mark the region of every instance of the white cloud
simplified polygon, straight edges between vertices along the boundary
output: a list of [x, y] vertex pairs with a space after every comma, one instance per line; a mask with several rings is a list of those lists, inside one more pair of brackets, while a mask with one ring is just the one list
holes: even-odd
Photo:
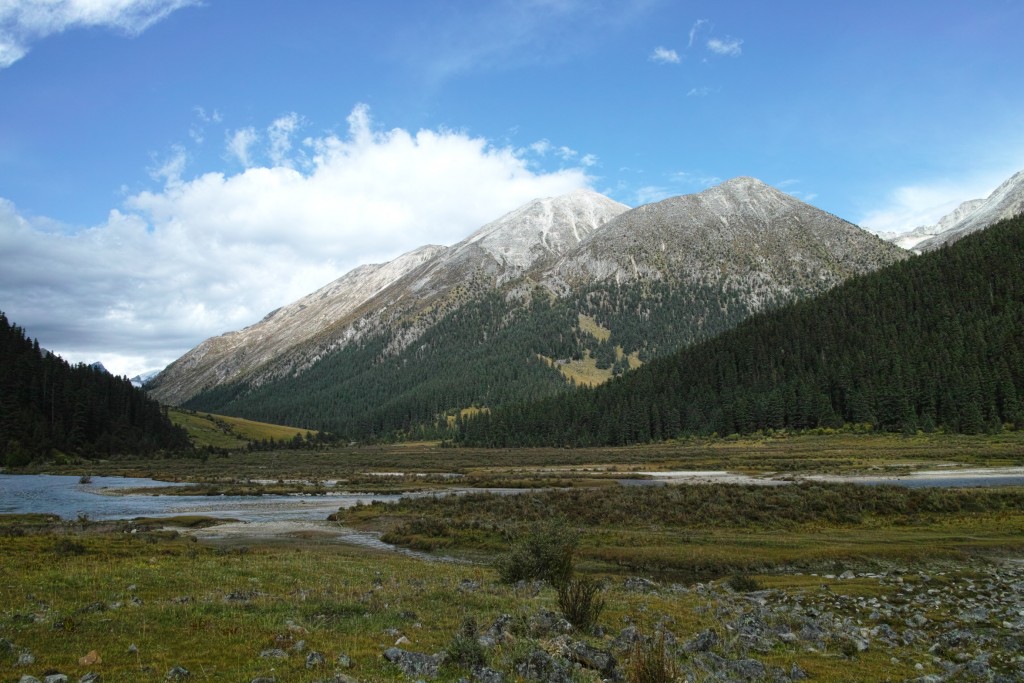
[[291, 161], [288, 156], [292, 146], [291, 138], [301, 123], [301, 117], [297, 114], [292, 112], [272, 122], [268, 129], [268, 137], [270, 141], [270, 159], [273, 164], [279, 166], [291, 166]]
[[598, 164], [598, 157], [593, 154], [585, 154], [580, 160], [580, 164], [584, 167], [592, 167]]
[[544, 156], [553, 148], [551, 143], [546, 138], [529, 144], [529, 150], [539, 156]]
[[0, 251], [6, 258], [0, 273], [0, 301], [7, 316], [49, 347], [73, 361], [102, 360], [112, 371], [132, 375], [167, 364], [204, 338], [253, 323], [269, 311], [305, 295], [361, 263], [380, 262], [427, 243], [453, 244], [484, 224], [533, 198], [559, 195], [590, 184], [582, 166], [548, 173], [531, 169], [521, 154], [511, 147], [494, 147], [487, 140], [445, 130], [378, 130], [367, 107], [353, 108], [347, 134], [308, 139], [309, 164], [253, 166], [235, 174], [209, 173], [183, 180], [184, 155], [173, 154], [162, 188], [132, 195], [101, 224], [81, 231], [20, 215], [11, 203], [0, 199]]
[[712, 92], [711, 88], [706, 86], [696, 87], [690, 89], [687, 93], [687, 97], [706, 97]]
[[243, 167], [248, 168], [254, 164], [251, 155], [251, 149], [258, 139], [258, 135], [254, 127], [247, 127], [228, 134], [227, 146], [227, 150], [230, 156], [236, 159]]
[[711, 51], [719, 55], [734, 57], [739, 57], [742, 53], [742, 39], [727, 37], [724, 39], [712, 38], [707, 41], [707, 48]]
[[688, 49], [693, 47], [698, 32], [705, 26], [709, 25], [709, 21], [704, 19], [698, 19], [692, 26], [689, 33]]
[[0, 5], [0, 68], [6, 68], [25, 56], [34, 43], [50, 35], [81, 27], [102, 27], [111, 28], [129, 36], [136, 36], [180, 8], [199, 4], [200, 0], [5, 0]]
[[661, 186], [649, 185], [643, 186], [637, 189], [634, 194], [636, 206], [657, 202], [675, 195], [669, 188]]
[[656, 63], [671, 64], [677, 64], [681, 62], [681, 58], [675, 50], [666, 48], [658, 45], [648, 59]]
[[940, 179], [898, 187], [888, 195], [882, 205], [867, 211], [856, 223], [866, 229], [879, 234], [888, 233], [900, 234], [921, 226], [933, 225], [963, 202], [968, 200], [987, 197], [1008, 175], [987, 173], [959, 179]]

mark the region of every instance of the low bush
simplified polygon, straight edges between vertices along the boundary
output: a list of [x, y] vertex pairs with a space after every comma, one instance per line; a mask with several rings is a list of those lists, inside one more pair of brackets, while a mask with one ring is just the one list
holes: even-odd
[[601, 595], [601, 585], [596, 581], [588, 577], [571, 578], [557, 589], [559, 607], [563, 615], [578, 631], [590, 631], [596, 623], [605, 607], [604, 599]]
[[531, 525], [527, 533], [514, 543], [509, 553], [500, 556], [496, 562], [496, 568], [502, 581], [506, 583], [515, 583], [521, 580], [545, 580], [557, 587], [565, 585], [572, 576], [574, 565], [574, 557], [579, 541], [578, 533], [559, 518]]

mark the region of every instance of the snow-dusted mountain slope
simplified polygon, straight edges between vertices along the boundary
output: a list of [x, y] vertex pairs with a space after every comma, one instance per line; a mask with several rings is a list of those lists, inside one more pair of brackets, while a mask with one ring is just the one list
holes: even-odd
[[672, 278], [745, 290], [749, 302], [757, 309], [761, 303], [786, 299], [790, 294], [823, 291], [854, 274], [870, 271], [905, 257], [901, 250], [852, 224], [802, 202], [754, 178], [739, 177], [696, 194], [674, 197], [625, 212], [571, 251], [541, 278], [556, 291], [570, 289], [585, 281], [625, 281]]
[[954, 242], [969, 234], [984, 229], [998, 221], [1016, 216], [1024, 211], [1024, 171], [1020, 171], [1005, 181], [985, 199], [966, 202], [950, 214], [940, 220], [936, 234], [929, 238], [921, 241], [914, 246], [915, 250], [926, 252]]

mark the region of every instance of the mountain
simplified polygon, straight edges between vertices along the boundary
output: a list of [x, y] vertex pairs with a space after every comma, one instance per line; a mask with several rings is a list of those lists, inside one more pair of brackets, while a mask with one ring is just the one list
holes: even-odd
[[486, 225], [453, 247], [424, 246], [385, 264], [361, 266], [314, 293], [267, 315], [262, 321], [243, 330], [208, 339], [169, 366], [146, 387], [153, 396], [166, 403], [178, 404], [202, 392], [249, 376], [258, 385], [273, 378], [299, 372], [317, 363], [323, 356], [382, 329], [403, 329], [392, 341], [392, 351], [399, 350], [467, 298], [492, 289], [518, 277], [530, 266], [551, 260], [627, 207], [592, 191], [582, 190], [556, 198], [535, 200]]
[[142, 373], [141, 373], [133, 377], [129, 380], [134, 387], [138, 388], [142, 388], [151, 380], [159, 374], [163, 370], [154, 370]]
[[969, 200], [963, 203], [933, 226], [921, 226], [909, 232], [890, 238], [893, 243], [903, 248], [915, 250], [920, 253], [937, 249], [944, 245], [952, 243], [971, 233], [984, 229], [998, 221], [1018, 215], [1024, 211], [1024, 171], [1020, 171], [1005, 181], [986, 198]]
[[750, 433], [757, 430], [833, 428], [854, 424], [860, 429], [911, 432], [940, 429], [971, 434], [1024, 427], [1024, 282], [1019, 268], [1024, 259], [1024, 215], [996, 224], [951, 246], [846, 282], [823, 295], [756, 316], [716, 338], [668, 355], [597, 389], [572, 392], [534, 402], [502, 407], [464, 419], [459, 437], [466, 444], [504, 447], [616, 445], [702, 434]]
[[[315, 327], [304, 322], [312, 295], [286, 308], [250, 328], [207, 341], [171, 365], [148, 386], [151, 396], [193, 408], [327, 430], [352, 438], [419, 431], [443, 432], [460, 410], [535, 398], [567, 389], [572, 382], [597, 383], [651, 359], [722, 332], [757, 311], [823, 292], [846, 279], [907, 257], [906, 252], [846, 222], [750, 178], [738, 178], [701, 193], [631, 209], [589, 190], [532, 202], [484, 226], [451, 248], [439, 248], [416, 266], [396, 268], [394, 277], [364, 289], [332, 319], [318, 318]], [[325, 302], [349, 292], [386, 264], [343, 276]], [[282, 327], [272, 335], [270, 327], [280, 319]]]
[[593, 281], [613, 281], [617, 283], [638, 280], [678, 278], [744, 290], [752, 307], [805, 292], [821, 291], [855, 274], [867, 272], [893, 261], [894, 253], [890, 246], [856, 226], [802, 202], [754, 178], [739, 177], [696, 194], [675, 197], [627, 211], [565, 255], [554, 267], [539, 277], [555, 291], [568, 289]]

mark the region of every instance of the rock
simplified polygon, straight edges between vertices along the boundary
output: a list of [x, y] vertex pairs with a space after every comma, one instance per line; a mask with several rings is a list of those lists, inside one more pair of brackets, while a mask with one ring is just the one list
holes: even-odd
[[19, 655], [15, 665], [19, 667], [30, 666], [35, 663], [35, 656], [31, 652], [27, 651], [22, 651]]
[[299, 653], [304, 652], [306, 648], [306, 644], [305, 640], [299, 640], [292, 645], [290, 649], [294, 652]]
[[989, 611], [982, 607], [977, 607], [965, 611], [960, 614], [960, 618], [964, 621], [970, 623], [978, 623], [987, 622], [989, 619]]
[[551, 637], [556, 635], [573, 633], [573, 626], [566, 620], [553, 612], [541, 609], [528, 619], [528, 630], [531, 636], [537, 638]]
[[838, 578], [841, 580], [850, 580], [856, 578], [856, 574], [851, 570], [847, 570], [841, 574]]
[[757, 681], [763, 679], [767, 673], [765, 666], [760, 661], [752, 659], [742, 659], [727, 663], [727, 668], [738, 678], [745, 681]]
[[405, 636], [401, 636], [395, 641], [394, 645], [397, 646], [406, 645], [410, 645], [411, 641]]
[[262, 658], [287, 659], [289, 656], [287, 652], [280, 648], [269, 648], [262, 651], [259, 656]]
[[139, 650], [138, 649], [137, 644], [134, 643], [130, 644], [127, 650], [128, 654], [137, 654]]
[[335, 661], [336, 665], [342, 668], [351, 668], [352, 664], [351, 659], [347, 654], [341, 653], [343, 654], [339, 654]]
[[469, 579], [464, 579], [460, 581], [458, 588], [460, 591], [469, 592], [476, 592], [481, 588], [481, 584], [479, 582]]
[[276, 677], [257, 677], [259, 678], [252, 679], [251, 683], [276, 683]]
[[18, 682], [19, 683], [41, 683], [41, 681], [33, 676], [25, 674], [27, 675], [22, 675]]
[[505, 679], [504, 674], [499, 671], [494, 670], [487, 667], [478, 665], [472, 668], [472, 681], [479, 683], [504, 683]]
[[570, 641], [565, 648], [566, 657], [569, 661], [578, 664], [584, 668], [599, 671], [605, 678], [617, 677], [617, 661], [611, 652], [593, 647], [582, 641]]
[[685, 643], [682, 647], [685, 652], [708, 652], [719, 643], [719, 638], [717, 632], [713, 629], [708, 629], [698, 634]]
[[308, 652], [305, 662], [305, 669], [311, 669], [320, 668], [326, 665], [326, 659], [322, 653], [315, 651]]
[[397, 647], [392, 647], [385, 651], [384, 655], [385, 659], [399, 667], [406, 675], [414, 678], [425, 677], [432, 678], [436, 676], [441, 662], [440, 657], [403, 650]]
[[648, 593], [657, 591], [660, 587], [658, 584], [648, 579], [640, 577], [629, 577], [624, 580], [624, 589], [628, 591], [637, 592], [646, 592]]
[[44, 683], [68, 683], [68, 677], [64, 674], [58, 673], [56, 674], [47, 675], [44, 680]]
[[78, 683], [99, 683], [102, 679], [101, 674], [93, 672], [88, 672], [78, 679]]
[[174, 667], [167, 672], [164, 678], [167, 681], [180, 681], [189, 679], [191, 677], [191, 673], [185, 668], [179, 665]]
[[96, 650], [92, 650], [78, 660], [79, 665], [83, 667], [88, 667], [103, 662], [99, 654]]
[[645, 638], [635, 626], [630, 625], [623, 629], [612, 644], [615, 649], [620, 652], [629, 651], [638, 643], [645, 642]]
[[571, 673], [568, 666], [552, 657], [542, 650], [534, 650], [524, 659], [515, 664], [515, 670], [517, 674], [528, 680], [543, 683], [572, 683]]

